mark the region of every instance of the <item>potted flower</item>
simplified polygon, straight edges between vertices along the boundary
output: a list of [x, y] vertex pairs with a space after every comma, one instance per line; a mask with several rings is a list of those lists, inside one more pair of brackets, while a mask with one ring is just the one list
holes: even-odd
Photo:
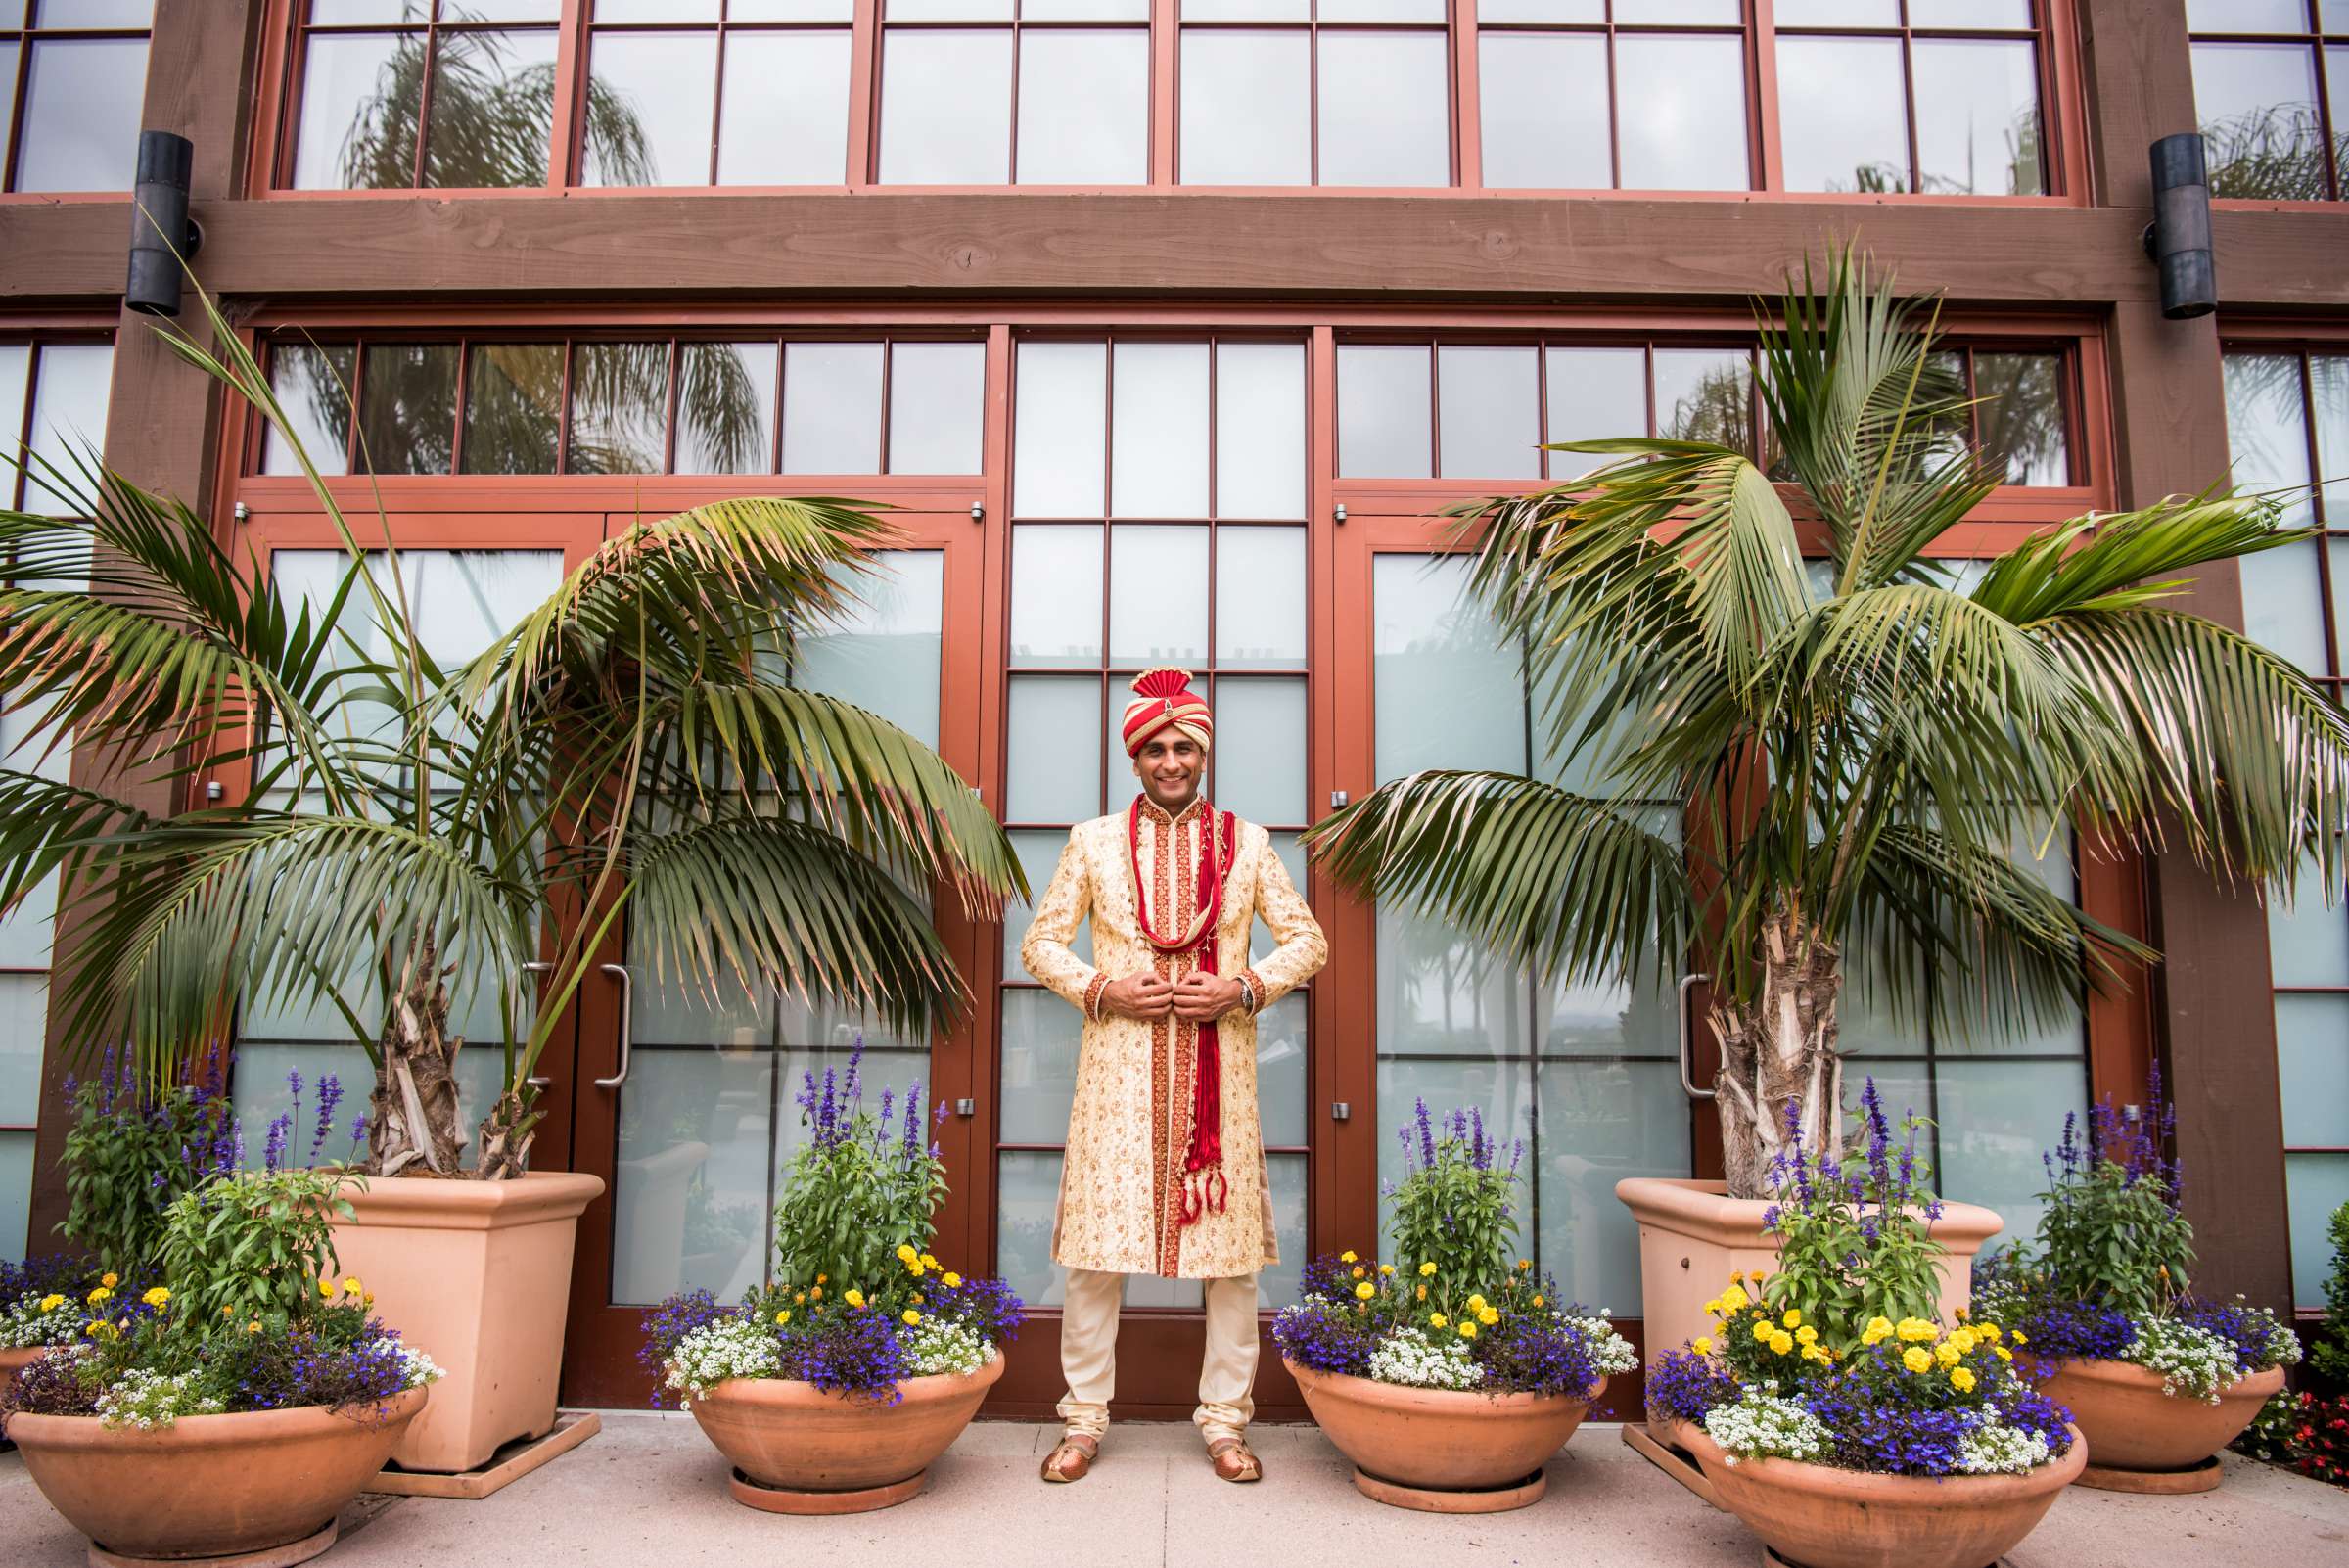
[[1712, 1331], [1663, 1357], [1647, 1381], [1649, 1403], [1698, 1459], [1718, 1503], [1753, 1528], [1778, 1559], [1810, 1568], [1973, 1568], [2002, 1558], [2029, 1533], [2086, 1462], [2087, 1449], [2061, 1407], [2018, 1377], [2010, 1334], [1989, 1317], [1967, 1316], [1947, 1327], [1930, 1315], [1936, 1293], [1927, 1222], [1933, 1200], [1918, 1186], [1911, 1143], [1892, 1151], [1878, 1110], [1870, 1116], [1865, 1151], [1850, 1159], [1803, 1151], [1797, 1129], [1779, 1165], [1776, 1224], [1783, 1241], [1779, 1271], [1744, 1273], [1707, 1304]]
[[95, 1273], [83, 1259], [62, 1255], [52, 1255], [14, 1263], [0, 1262], [0, 1392], [24, 1368], [52, 1349], [81, 1343], [86, 1325], [99, 1310], [87, 1304], [87, 1292], [103, 1287], [111, 1290], [119, 1283], [119, 1275]]
[[[50, 722], [94, 752], [225, 757], [249, 785], [220, 802], [190, 792], [174, 810], [23, 770], [0, 770], [0, 911], [56, 876], [81, 894], [87, 934], [55, 981], [69, 1039], [127, 1017], [137, 1059], [155, 1072], [243, 1005], [308, 1005], [342, 1018], [373, 1066], [363, 1173], [337, 1245], [380, 1289], [390, 1320], [447, 1357], [449, 1381], [395, 1455], [409, 1469], [461, 1472], [554, 1425], [576, 1227], [601, 1178], [530, 1168], [550, 1041], [571, 1037], [583, 991], [627, 986], [614, 944], [713, 995], [815, 994], [878, 1014], [916, 1038], [960, 1011], [968, 993], [918, 887], [943, 888], [977, 919], [1026, 888], [1007, 835], [957, 772], [918, 738], [849, 702], [791, 684], [791, 639], [840, 617], [895, 532], [873, 508], [825, 499], [733, 497], [621, 530], [484, 646], [452, 648], [416, 606], [426, 565], [397, 551], [387, 516], [348, 517], [244, 336], [202, 292], [210, 346], [164, 325], [162, 343], [255, 409], [302, 471], [341, 550], [305, 589], [267, 572], [260, 553], [224, 547], [207, 515], [93, 466], [41, 473], [49, 513], [0, 511], [0, 549], [22, 568], [0, 591], [0, 705], [43, 704]], [[451, 994], [474, 997], [501, 1021], [494, 1092], [463, 1109]], [[755, 387], [719, 377], [713, 418], [758, 420]]]
[[2272, 1312], [2239, 1299], [2220, 1303], [2194, 1297], [2188, 1282], [2193, 1260], [2191, 1226], [2179, 1208], [2178, 1168], [2162, 1154], [2173, 1121], [2155, 1077], [2145, 1114], [2131, 1120], [2107, 1097], [2092, 1110], [2084, 1139], [2074, 1117], [2047, 1165], [2051, 1180], [2036, 1234], [1999, 1259], [1977, 1291], [1981, 1309], [2015, 1326], [2029, 1375], [2048, 1396], [2068, 1407], [2088, 1440], [2093, 1463], [2083, 1484], [2132, 1491], [2193, 1492], [2217, 1486], [2222, 1472], [2214, 1456], [2248, 1426], [2302, 1354], [2296, 1336]]
[[331, 1214], [348, 1177], [340, 1172], [285, 1169], [216, 1177], [171, 1204], [161, 1241], [162, 1284], [132, 1295], [99, 1283], [71, 1311], [85, 1319], [80, 1343], [45, 1352], [0, 1399], [0, 1421], [41, 1493], [111, 1560], [220, 1559], [268, 1550], [277, 1564], [307, 1560], [334, 1543], [338, 1513], [381, 1468], [440, 1370], [373, 1315], [363, 1283], [336, 1272]]
[[831, 1514], [889, 1507], [919, 1493], [930, 1465], [960, 1434], [1005, 1367], [1004, 1348], [1024, 1319], [1023, 1304], [1001, 1280], [963, 1277], [932, 1254], [936, 1209], [945, 1195], [942, 1162], [926, 1135], [918, 1082], [907, 1090], [900, 1115], [885, 1089], [877, 1115], [862, 1103], [860, 1048], [842, 1075], [805, 1076], [798, 1102], [812, 1137], [797, 1151], [774, 1216], [776, 1256], [772, 1277], [727, 1309], [703, 1290], [672, 1297], [646, 1314], [643, 1360], [657, 1375], [656, 1405], [674, 1394], [732, 1465], [731, 1495], [746, 1505], [783, 1513]]
[[1435, 1512], [1491, 1512], [1529, 1505], [1546, 1490], [1545, 1462], [1571, 1437], [1610, 1375], [1635, 1370], [1638, 1358], [1603, 1313], [1562, 1301], [1551, 1278], [1513, 1254], [1518, 1223], [1511, 1197], [1524, 1148], [1515, 1143], [1504, 1166], [1478, 1113], [1453, 1113], [1439, 1135], [1423, 1100], [1405, 1130], [1406, 1176], [1389, 1192], [1394, 1262], [1371, 1265], [1350, 1250], [1308, 1267], [1300, 1301], [1277, 1314], [1272, 1337], [1318, 1425], [1353, 1464], [1357, 1488], [1381, 1502]]

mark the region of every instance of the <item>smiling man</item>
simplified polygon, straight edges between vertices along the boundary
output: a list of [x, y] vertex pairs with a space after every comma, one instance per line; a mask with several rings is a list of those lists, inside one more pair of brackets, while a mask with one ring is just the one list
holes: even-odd
[[[1180, 669], [1155, 669], [1136, 677], [1122, 733], [1142, 790], [1127, 809], [1075, 827], [1021, 947], [1025, 968], [1084, 1014], [1052, 1254], [1068, 1273], [1061, 1341], [1067, 1391], [1057, 1409], [1067, 1430], [1041, 1470], [1046, 1482], [1073, 1482], [1087, 1474], [1108, 1425], [1119, 1312], [1128, 1274], [1202, 1280], [1207, 1334], [1195, 1416], [1217, 1475], [1229, 1482], [1257, 1481], [1263, 1468], [1244, 1441], [1258, 1354], [1258, 1269], [1278, 1260], [1262, 1143], [1256, 1082], [1256, 1015], [1321, 968], [1327, 942], [1261, 827], [1216, 809], [1200, 793], [1213, 740], [1213, 715]], [[1252, 968], [1247, 945], [1260, 914], [1279, 945]], [[1089, 915], [1096, 969], [1069, 945]]]

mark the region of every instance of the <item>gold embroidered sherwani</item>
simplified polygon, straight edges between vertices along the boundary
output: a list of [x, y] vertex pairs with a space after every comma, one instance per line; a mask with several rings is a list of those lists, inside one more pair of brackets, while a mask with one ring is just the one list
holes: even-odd
[[[1082, 1011], [1084, 1019], [1053, 1241], [1054, 1261], [1073, 1270], [1212, 1279], [1251, 1274], [1277, 1257], [1262, 1143], [1256, 1077], [1256, 1014], [1317, 972], [1328, 955], [1324, 936], [1260, 825], [1239, 822], [1216, 935], [1217, 970], [1254, 997], [1217, 1020], [1225, 1203], [1186, 1226], [1179, 1223], [1199, 1029], [1172, 1015], [1152, 1022], [1102, 1012], [1099, 999], [1108, 983], [1153, 969], [1174, 983], [1198, 967], [1194, 953], [1159, 954], [1142, 932], [1138, 899], [1147, 899], [1151, 926], [1162, 934], [1184, 931], [1198, 915], [1198, 800], [1175, 820], [1144, 797], [1140, 809], [1138, 863], [1144, 887], [1137, 890], [1126, 810], [1076, 826], [1022, 945], [1025, 969]], [[1279, 945], [1252, 968], [1247, 947], [1260, 913]], [[1089, 914], [1095, 965], [1081, 960], [1068, 945]]]

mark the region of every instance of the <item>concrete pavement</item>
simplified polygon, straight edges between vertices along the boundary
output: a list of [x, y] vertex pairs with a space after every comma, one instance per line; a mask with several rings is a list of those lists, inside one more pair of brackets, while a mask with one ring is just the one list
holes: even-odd
[[[1550, 1491], [1533, 1508], [1482, 1518], [1437, 1517], [1379, 1506], [1354, 1492], [1343, 1460], [1314, 1428], [1259, 1426], [1253, 1435], [1268, 1475], [1256, 1487], [1215, 1480], [1189, 1426], [1120, 1425], [1089, 1479], [1071, 1487], [1045, 1487], [1036, 1477], [1051, 1429], [1024, 1423], [975, 1424], [934, 1469], [929, 1490], [905, 1506], [834, 1520], [776, 1517], [736, 1505], [724, 1493], [725, 1464], [685, 1415], [606, 1411], [604, 1431], [577, 1450], [482, 1502], [367, 1497], [345, 1515], [345, 1540], [323, 1560], [344, 1568], [526, 1568], [530, 1565], [765, 1568], [772, 1564], [949, 1563], [959, 1568], [1299, 1568], [1372, 1560], [1420, 1568], [1526, 1564], [1619, 1568], [1757, 1568], [1761, 1545], [1733, 1517], [1712, 1510], [1624, 1447], [1614, 1426], [1587, 1425], [1549, 1467]], [[2069, 1490], [2010, 1565], [2014, 1568], [2349, 1568], [2349, 1494], [2229, 1454], [2226, 1484], [2208, 1495], [2170, 1500]], [[0, 1456], [0, 1563], [9, 1568], [82, 1568], [85, 1545], [44, 1502], [15, 1453]]]

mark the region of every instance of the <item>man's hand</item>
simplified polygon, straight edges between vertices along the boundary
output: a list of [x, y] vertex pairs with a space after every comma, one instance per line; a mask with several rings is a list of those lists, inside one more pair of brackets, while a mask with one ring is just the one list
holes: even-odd
[[1101, 992], [1101, 1008], [1106, 1013], [1113, 1012], [1140, 1020], [1153, 1021], [1166, 1017], [1174, 1005], [1175, 989], [1173, 983], [1153, 971], [1148, 971], [1112, 982]]
[[1173, 1007], [1177, 1018], [1195, 1024], [1213, 1022], [1241, 1004], [1243, 993], [1238, 981], [1221, 979], [1202, 970], [1188, 975], [1173, 989]]

